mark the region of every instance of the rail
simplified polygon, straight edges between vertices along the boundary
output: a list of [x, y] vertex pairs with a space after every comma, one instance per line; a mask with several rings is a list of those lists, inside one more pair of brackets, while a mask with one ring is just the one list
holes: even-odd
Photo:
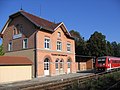
[[108, 73], [111, 73], [116, 71], [112, 71], [110, 72], [105, 72], [94, 74], [92, 74], [80, 77], [76, 77], [64, 79], [52, 81], [53, 82], [49, 81], [51, 82], [39, 83], [41, 82], [29, 83], [29, 82], [25, 85], [21, 85], [14, 87], [10, 87], [13, 88], [9, 90], [64, 90], [68, 88], [72, 88], [75, 83], [79, 84], [77, 85], [84, 83], [89, 80], [91, 79], [95, 79]]

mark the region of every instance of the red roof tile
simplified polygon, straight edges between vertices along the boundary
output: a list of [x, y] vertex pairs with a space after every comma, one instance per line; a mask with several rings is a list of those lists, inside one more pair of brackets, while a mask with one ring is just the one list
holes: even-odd
[[26, 12], [22, 10], [20, 10], [20, 11], [10, 16], [11, 17], [13, 17], [17, 15], [15, 14], [19, 14], [19, 13], [26, 17], [28, 19], [33, 23], [38, 26], [46, 29], [50, 29], [52, 31], [53, 30], [54, 32], [54, 29], [61, 23], [57, 23], [57, 24], [44, 19], [39, 17]]
[[32, 65], [32, 61], [27, 58], [28, 57], [24, 57], [10, 56], [0, 56], [0, 65]]

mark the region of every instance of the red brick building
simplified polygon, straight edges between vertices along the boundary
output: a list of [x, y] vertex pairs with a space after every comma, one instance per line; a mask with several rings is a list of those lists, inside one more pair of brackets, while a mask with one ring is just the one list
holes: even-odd
[[62, 74], [71, 73], [75, 73], [77, 69], [75, 59], [75, 44], [74, 40], [71, 36], [69, 32], [67, 31], [66, 27], [63, 22], [58, 23], [54, 23], [44, 19], [31, 14], [22, 10], [14, 14], [10, 15], [8, 20], [3, 28], [1, 32], [1, 36], [3, 39], [3, 46], [5, 54], [5, 56], [24, 56], [28, 58], [33, 62], [33, 66], [32, 75], [33, 77], [37, 77], [50, 75], [50, 76]]

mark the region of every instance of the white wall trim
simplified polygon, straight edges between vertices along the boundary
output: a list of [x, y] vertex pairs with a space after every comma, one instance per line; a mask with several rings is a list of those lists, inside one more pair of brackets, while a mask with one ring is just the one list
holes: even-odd
[[3, 34], [6, 29], [11, 21], [12, 21], [12, 19], [8, 19], [7, 23], [6, 24], [3, 28], [3, 31], [1, 33]]
[[54, 52], [67, 54], [76, 54], [72, 52], [69, 52], [65, 51], [67, 52], [63, 51], [51, 50], [49, 49], [37, 48], [37, 50], [45, 51], [50, 52]]

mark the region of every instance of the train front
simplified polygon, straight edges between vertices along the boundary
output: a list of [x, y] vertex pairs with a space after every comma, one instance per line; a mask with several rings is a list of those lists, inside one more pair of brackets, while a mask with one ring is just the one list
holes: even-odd
[[99, 71], [106, 71], [107, 68], [106, 63], [107, 59], [106, 61], [106, 57], [98, 57], [96, 61], [96, 70]]

